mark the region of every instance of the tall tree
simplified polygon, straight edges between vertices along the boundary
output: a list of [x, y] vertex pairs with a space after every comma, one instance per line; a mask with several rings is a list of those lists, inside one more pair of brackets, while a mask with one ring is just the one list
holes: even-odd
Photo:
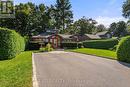
[[126, 0], [123, 5], [122, 7], [123, 9], [123, 16], [126, 18], [130, 18], [130, 0]]
[[77, 21], [73, 24], [75, 31], [77, 31], [77, 33], [83, 35], [87, 33], [88, 34], [92, 34], [96, 27], [95, 25], [97, 22], [96, 21], [92, 19], [88, 19], [84, 17], [83, 17]]
[[117, 29], [117, 23], [113, 22], [111, 25], [110, 23], [109, 32], [111, 32], [113, 35], [114, 36]]
[[130, 20], [128, 21], [127, 22], [127, 30], [130, 35]]
[[101, 24], [97, 26], [96, 32], [101, 32], [106, 30], [106, 27], [102, 24]]
[[122, 7], [123, 9], [122, 13], [123, 11], [123, 15], [124, 17], [129, 19], [127, 25], [127, 32], [130, 33], [130, 0], [126, 0], [123, 5]]
[[32, 14], [35, 8], [35, 5], [30, 2], [29, 2], [25, 4], [20, 3], [20, 4], [15, 6], [15, 30], [20, 33], [20, 34], [24, 36], [24, 35], [28, 35], [28, 34], [30, 30], [31, 29], [27, 27], [29, 27], [29, 20], [28, 20], [30, 15]]
[[56, 26], [59, 30], [60, 29], [64, 30], [66, 26], [69, 26], [67, 25], [71, 24], [73, 16], [71, 9], [72, 6], [71, 5], [69, 1], [70, 0], [58, 0], [56, 2], [55, 9], [55, 13], [54, 17], [55, 15]]
[[15, 6], [15, 19], [1, 19], [0, 23], [0, 27], [5, 27], [16, 30], [18, 32], [22, 35], [24, 36], [25, 35], [30, 35], [32, 33], [36, 34], [39, 33], [44, 32], [46, 28], [49, 28], [51, 24], [50, 21], [51, 17], [50, 16], [51, 12], [50, 14], [50, 8], [43, 5], [45, 4], [36, 5], [30, 2], [24, 4], [22, 3], [21, 3]]
[[121, 37], [126, 35], [127, 33], [127, 29], [126, 31], [127, 27], [127, 26], [125, 22], [124, 21], [120, 21], [117, 23], [117, 27], [115, 32], [115, 36]]

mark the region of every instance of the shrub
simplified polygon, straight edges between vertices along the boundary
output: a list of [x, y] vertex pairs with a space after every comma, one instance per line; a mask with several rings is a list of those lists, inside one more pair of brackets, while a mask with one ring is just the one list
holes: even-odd
[[43, 46], [41, 49], [40, 47], [40, 52], [45, 52], [45, 48]]
[[95, 40], [85, 41], [84, 40], [83, 45], [85, 48], [89, 48], [102, 49], [107, 49], [112, 48], [116, 45], [118, 44], [118, 40], [116, 39], [109, 39], [105, 40]]
[[45, 51], [49, 52], [54, 50], [52, 49], [54, 48], [52, 48], [50, 43], [49, 42], [46, 46]]
[[81, 48], [82, 46], [82, 42], [77, 42], [79, 43], [75, 42], [64, 42], [66, 43], [61, 43], [61, 47], [64, 48], [73, 49], [74, 48], [78, 48], [76, 47]]
[[118, 45], [117, 50], [117, 57], [119, 61], [127, 62], [130, 63], [130, 36], [128, 36], [123, 38], [122, 38]]
[[25, 45], [24, 38], [17, 33], [15, 31], [3, 28], [0, 28], [0, 60], [6, 59], [10, 59], [14, 57], [22, 51], [24, 51], [25, 47]]

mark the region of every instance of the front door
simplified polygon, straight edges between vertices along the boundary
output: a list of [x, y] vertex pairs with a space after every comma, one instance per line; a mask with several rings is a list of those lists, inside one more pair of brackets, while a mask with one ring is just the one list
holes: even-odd
[[51, 40], [52, 46], [54, 48], [56, 48], [60, 47], [61, 40], [59, 36], [52, 36], [50, 40]]
[[53, 46], [54, 48], [58, 48], [58, 40], [59, 39], [55, 38], [53, 40]]

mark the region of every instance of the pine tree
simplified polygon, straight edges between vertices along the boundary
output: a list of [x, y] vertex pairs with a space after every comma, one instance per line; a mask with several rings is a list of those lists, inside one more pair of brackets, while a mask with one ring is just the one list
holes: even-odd
[[73, 14], [71, 10], [72, 7], [69, 1], [70, 0], [57, 0], [55, 7], [55, 16], [54, 14], [55, 18], [54, 16], [56, 22], [56, 26], [59, 30], [60, 29], [64, 30], [66, 26], [67, 26], [72, 23], [73, 19], [72, 21], [73, 15]]

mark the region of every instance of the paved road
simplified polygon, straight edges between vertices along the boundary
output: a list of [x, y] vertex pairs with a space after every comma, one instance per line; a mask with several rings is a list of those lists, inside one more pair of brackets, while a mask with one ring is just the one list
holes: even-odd
[[67, 52], [59, 51], [53, 51], [55, 52], [45, 53], [38, 53], [34, 54], [34, 64], [36, 68], [36, 75], [38, 83], [38, 87], [130, 87], [130, 65], [128, 64], [124, 65], [114, 60], [111, 60], [93, 56], [76, 53]]

